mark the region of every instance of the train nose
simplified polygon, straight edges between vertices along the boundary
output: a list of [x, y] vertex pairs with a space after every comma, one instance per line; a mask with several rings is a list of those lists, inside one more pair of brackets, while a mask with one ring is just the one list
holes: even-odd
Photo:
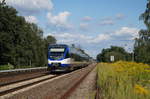
[[57, 67], [58, 67], [62, 64], [60, 63], [53, 63], [50, 65]]

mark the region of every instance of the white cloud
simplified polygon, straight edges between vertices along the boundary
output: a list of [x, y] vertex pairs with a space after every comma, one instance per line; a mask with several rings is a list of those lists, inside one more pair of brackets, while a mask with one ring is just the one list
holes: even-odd
[[100, 25], [114, 25], [114, 21], [111, 19], [108, 18], [101, 20]]
[[56, 38], [58, 41], [58, 43], [62, 43], [73, 44], [71, 43], [75, 44], [73, 43], [80, 44], [88, 44], [99, 43], [105, 40], [109, 40], [110, 39], [110, 35], [108, 34], [100, 34], [95, 37], [83, 34], [81, 34], [73, 33], [75, 34], [71, 33], [50, 33], [47, 35], [51, 35], [55, 37], [56, 37]]
[[25, 16], [26, 21], [30, 23], [38, 23], [38, 21], [36, 17], [34, 16]]
[[115, 32], [114, 34], [118, 36], [119, 36], [123, 35], [121, 36], [125, 35], [129, 35], [133, 38], [139, 37], [138, 36], [139, 29], [135, 28], [126, 27], [122, 27], [122, 28], [116, 31]]
[[116, 14], [116, 15], [112, 17], [108, 17], [100, 20], [100, 25], [104, 25], [102, 26], [109, 25], [114, 25], [118, 19], [119, 20], [126, 18], [125, 17], [125, 15], [121, 13], [120, 13]]
[[[82, 45], [80, 46], [84, 48], [82, 49], [86, 49], [86, 51], [90, 52], [90, 55], [95, 56], [97, 52], [103, 48], [109, 47], [110, 45], [121, 46], [125, 46], [125, 44], [127, 44], [129, 45], [125, 47], [127, 48], [125, 49], [129, 50], [129, 47], [131, 51], [132, 50], [131, 46], [132, 46], [134, 42], [133, 43], [133, 38], [134, 38], [139, 35], [138, 34], [139, 29], [135, 28], [127, 27], [121, 27], [120, 29], [113, 31], [115, 32], [107, 33], [102, 33], [94, 36], [85, 34], [73, 33], [67, 33], [69, 32], [65, 33], [60, 32], [58, 33], [51, 33], [47, 34], [50, 35], [54, 36], [57, 40], [57, 43], [61, 43], [70, 45], [71, 44]], [[129, 44], [127, 43], [131, 43]], [[94, 51], [96, 52], [93, 52]], [[92, 52], [94, 53], [91, 53]]]
[[119, 13], [116, 15], [116, 19], [121, 19], [125, 18], [125, 15], [121, 13]]
[[92, 19], [93, 18], [89, 16], [85, 16], [85, 18], [84, 16], [82, 20], [85, 21], [91, 21]]
[[93, 36], [84, 34], [74, 33], [51, 33], [49, 34], [55, 36], [59, 43], [62, 42], [60, 43], [65, 43], [72, 44], [70, 43], [85, 44], [94, 44], [101, 43], [101, 42], [110, 40], [115, 39], [119, 37], [119, 39], [125, 40], [125, 38], [123, 37], [127, 36], [126, 40], [127, 39], [134, 38], [138, 36], [138, 33], [139, 29], [135, 28], [124, 27], [120, 28], [121, 29], [115, 31], [115, 32], [109, 34], [107, 33], [97, 34], [99, 35]]
[[50, 11], [53, 7], [53, 2], [52, 4], [51, 0], [6, 0], [6, 3], [14, 7], [18, 10], [22, 12], [23, 13], [31, 13], [29, 14], [40, 12], [38, 11], [45, 10]]
[[81, 28], [79, 29], [86, 30], [87, 30], [89, 25], [88, 23], [80, 23], [79, 27]]
[[59, 38], [74, 38], [74, 35], [69, 33], [63, 33], [58, 35], [56, 34], [51, 34]]
[[58, 27], [71, 28], [72, 26], [72, 25], [68, 23], [68, 17], [70, 16], [70, 12], [66, 11], [62, 12], [61, 12], [57, 15], [56, 16], [52, 15], [53, 14], [49, 12], [47, 15], [48, 21], [48, 22], [50, 25], [54, 25], [54, 26]]
[[109, 34], [100, 34], [96, 36], [96, 37], [89, 41], [91, 43], [99, 43], [105, 40], [110, 40], [111, 38]]
[[81, 34], [74, 33], [76, 34], [70, 33], [51, 33], [48, 35], [52, 35], [57, 38], [55, 39], [58, 39], [58, 43], [68, 43], [66, 44], [78, 43], [82, 41], [82, 39], [85, 43], [89, 37], [85, 35]]

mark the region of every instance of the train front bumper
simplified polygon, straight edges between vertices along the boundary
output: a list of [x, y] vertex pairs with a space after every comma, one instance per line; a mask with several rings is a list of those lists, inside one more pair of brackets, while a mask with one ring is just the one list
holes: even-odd
[[48, 70], [52, 71], [61, 70], [69, 70], [70, 66], [70, 64], [66, 64], [56, 63], [51, 63], [53, 64], [48, 64]]

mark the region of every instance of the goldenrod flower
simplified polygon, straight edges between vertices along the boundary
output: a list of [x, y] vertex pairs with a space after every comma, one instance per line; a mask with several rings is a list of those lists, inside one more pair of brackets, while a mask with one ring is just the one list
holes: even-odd
[[141, 86], [136, 84], [134, 88], [135, 88], [135, 92], [139, 94], [142, 94], [147, 95], [148, 94], [148, 90]]

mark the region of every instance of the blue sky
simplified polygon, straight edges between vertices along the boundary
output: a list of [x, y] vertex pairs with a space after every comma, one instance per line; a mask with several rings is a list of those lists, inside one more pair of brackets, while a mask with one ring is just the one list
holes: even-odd
[[82, 48], [88, 53], [92, 56], [95, 57], [103, 48], [107, 48], [111, 45], [122, 46], [123, 48], [124, 46], [127, 51], [131, 51], [133, 48], [134, 38], [138, 37], [138, 31], [141, 29], [145, 29], [145, 27], [142, 21], [139, 21], [139, 15], [145, 11], [147, 0], [6, 0], [7, 4], [8, 4], [14, 7], [19, 11], [19, 15], [21, 15], [25, 17], [26, 21], [38, 24], [39, 27], [43, 29], [44, 33], [44, 37], [48, 36], [49, 35], [53, 35], [57, 39], [57, 43], [74, 44]]

